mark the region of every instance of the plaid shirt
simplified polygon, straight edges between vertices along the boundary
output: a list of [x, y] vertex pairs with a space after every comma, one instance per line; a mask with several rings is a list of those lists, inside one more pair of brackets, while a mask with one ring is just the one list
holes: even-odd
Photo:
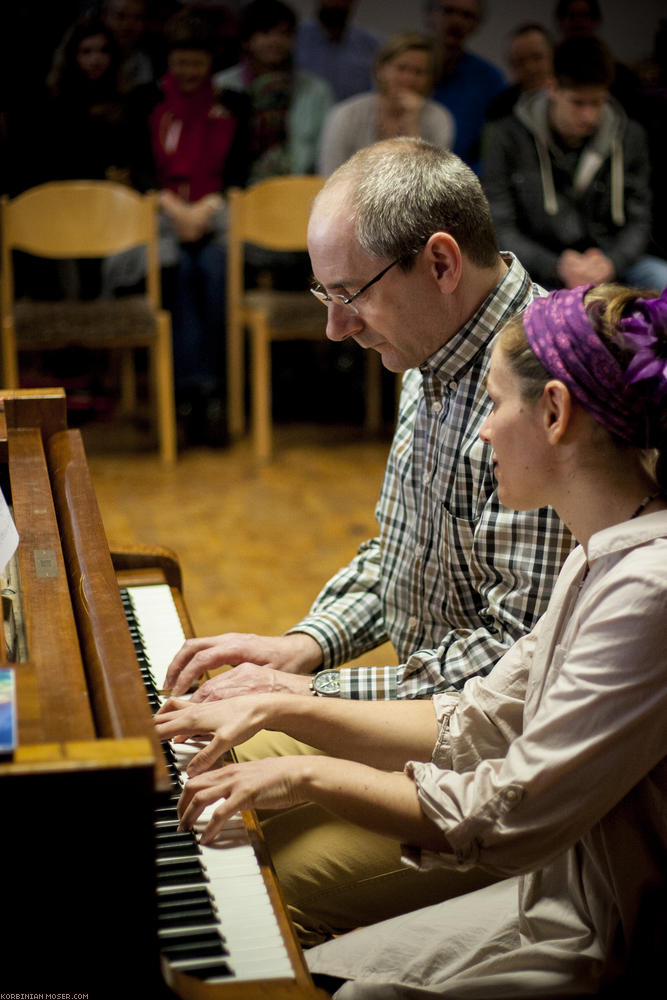
[[502, 281], [463, 328], [419, 368], [407, 371], [403, 381], [398, 420], [376, 513], [380, 535], [362, 545], [352, 562], [334, 576], [320, 593], [307, 617], [289, 631], [309, 633], [322, 647], [324, 668], [336, 667], [390, 639], [401, 665], [341, 669], [341, 696], [364, 699], [425, 697], [447, 688], [459, 689], [473, 675], [486, 673], [517, 639], [530, 630], [545, 609], [562, 562], [572, 547], [572, 538], [550, 508], [518, 513], [502, 506], [497, 498], [490, 449], [477, 435], [492, 406], [483, 386], [496, 332], [540, 292], [515, 257], [504, 255], [510, 267]]

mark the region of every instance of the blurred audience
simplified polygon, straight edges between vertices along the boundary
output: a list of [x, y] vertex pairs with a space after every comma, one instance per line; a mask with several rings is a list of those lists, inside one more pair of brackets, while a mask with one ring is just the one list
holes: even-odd
[[[603, 21], [602, 7], [599, 0], [557, 0], [554, 16], [563, 40], [573, 37], [598, 37]], [[613, 96], [620, 103], [631, 118], [642, 119], [641, 92], [639, 79], [630, 67], [615, 59], [614, 76], [610, 89]]]
[[128, 93], [135, 87], [152, 81], [155, 76], [153, 61], [146, 41], [147, 19], [146, 0], [105, 0], [102, 9], [102, 19], [113, 36], [120, 53], [120, 64], [118, 70], [118, 88], [121, 93]]
[[654, 36], [651, 57], [639, 65], [638, 70], [642, 86], [642, 122], [647, 130], [651, 164], [651, 186], [653, 194], [653, 228], [652, 233], [657, 252], [667, 259], [667, 188], [664, 181], [667, 176], [667, 18], [662, 18], [658, 23]]
[[499, 95], [491, 104], [487, 113], [488, 120], [495, 120], [511, 113], [517, 101], [523, 94], [536, 92], [547, 88], [553, 79], [553, 43], [547, 31], [540, 24], [528, 23], [520, 26], [513, 31], [510, 37], [508, 55], [508, 61], [515, 82]]
[[479, 168], [481, 135], [490, 103], [507, 87], [504, 77], [496, 65], [465, 49], [467, 40], [477, 27], [481, 18], [481, 0], [429, 0], [428, 4], [430, 24], [435, 43], [439, 67], [433, 98], [447, 107], [455, 119], [456, 133], [453, 151], [475, 170]]
[[[244, 105], [238, 94], [216, 94], [212, 80], [212, 64], [216, 40], [207, 20], [185, 8], [173, 15], [165, 27], [167, 72], [160, 82], [135, 89], [129, 108], [136, 142], [132, 179], [139, 189], [159, 189], [162, 214], [160, 240], [161, 263], [165, 271], [162, 294], [172, 315], [177, 411], [185, 443], [225, 444], [226, 440], [224, 393], [225, 350], [224, 346], [226, 231], [223, 193], [228, 184], [243, 181], [245, 142], [239, 139], [243, 131]], [[113, 271], [107, 270], [108, 285], [131, 284], [139, 277], [133, 271], [134, 257], [119, 258]]]
[[[550, 82], [552, 45], [541, 24], [523, 24], [510, 35], [508, 58], [513, 80], [508, 88], [498, 67], [466, 49], [482, 15], [482, 0], [427, 0], [431, 41], [411, 32], [397, 35], [380, 48], [378, 37], [354, 24], [356, 0], [313, 0], [312, 16], [301, 25], [284, 0], [252, 0], [248, 3], [183, 3], [178, 0], [65, 0], [53, 6], [29, 0], [7, 11], [0, 119], [0, 181], [10, 195], [50, 179], [110, 178], [160, 190], [163, 293], [174, 320], [175, 369], [182, 422], [188, 440], [224, 441], [223, 401], [224, 351], [225, 189], [276, 175], [331, 170], [360, 147], [392, 135], [419, 135], [458, 154], [478, 171], [485, 116], [490, 120], [483, 174], [502, 244], [517, 252], [536, 278], [549, 287], [609, 277], [661, 287], [667, 253], [667, 210], [664, 190], [667, 75], [665, 55], [666, 21], [657, 30], [652, 57], [635, 73], [615, 59], [612, 75], [598, 76], [602, 11], [599, 0], [558, 0], [553, 11], [560, 35], [574, 44], [594, 46], [588, 68]], [[73, 292], [97, 294], [100, 274], [91, 263], [42, 267], [22, 261], [16, 273], [30, 291], [52, 298]], [[302, 286], [309, 266], [303, 255], [279, 259], [250, 247], [250, 266], [282, 287]], [[142, 280], [142, 267], [126, 263], [107, 274], [109, 288]], [[196, 17], [201, 29], [177, 42], [173, 31]], [[647, 137], [626, 115], [645, 126]]]
[[296, 17], [292, 9], [280, 0], [253, 0], [241, 11], [238, 35], [244, 58], [237, 64], [214, 75], [214, 84], [220, 91], [226, 88], [248, 94], [250, 99], [249, 146], [249, 181], [253, 182], [272, 176], [315, 172], [321, 132], [325, 117], [333, 103], [330, 87], [326, 82], [294, 66], [294, 48]]
[[96, 17], [84, 16], [72, 25], [56, 50], [47, 82], [49, 98], [43, 123], [40, 164], [43, 179], [60, 179], [93, 178], [128, 179], [129, 147], [123, 100], [117, 86], [117, 72], [120, 62], [120, 54], [112, 34], [103, 22]]
[[516, 252], [534, 279], [549, 288], [615, 281], [645, 288], [664, 288], [667, 283], [667, 261], [646, 254], [651, 231], [651, 202], [648, 152], [644, 130], [609, 98], [614, 71], [613, 58], [604, 44], [592, 36], [571, 38], [557, 47], [554, 56], [554, 81], [548, 92], [525, 96], [517, 103], [513, 116], [488, 124], [482, 175], [500, 245]]
[[404, 32], [391, 36], [383, 45], [376, 56], [375, 71], [377, 91], [351, 97], [335, 106], [326, 119], [320, 150], [319, 171], [327, 176], [359, 149], [379, 140], [401, 136], [419, 137], [444, 148], [452, 148], [455, 128], [452, 116], [446, 109], [428, 98], [433, 89], [434, 75], [434, 55], [432, 43], [426, 37], [414, 32]]
[[298, 68], [309, 72], [326, 80], [331, 87], [334, 100], [341, 101], [356, 94], [371, 90], [373, 83], [373, 61], [379, 45], [379, 40], [375, 35], [355, 25], [352, 20], [356, 0], [320, 0], [315, 5], [315, 16], [298, 24], [295, 44], [295, 61]]

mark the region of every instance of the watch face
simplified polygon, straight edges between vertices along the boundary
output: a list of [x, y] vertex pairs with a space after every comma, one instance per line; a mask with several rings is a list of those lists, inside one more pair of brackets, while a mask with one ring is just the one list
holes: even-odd
[[340, 679], [337, 670], [322, 671], [314, 677], [314, 687], [317, 693], [321, 695], [338, 695], [340, 692]]

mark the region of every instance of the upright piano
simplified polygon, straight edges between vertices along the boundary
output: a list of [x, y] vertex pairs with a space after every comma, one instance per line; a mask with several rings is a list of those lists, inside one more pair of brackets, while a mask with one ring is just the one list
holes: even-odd
[[169, 550], [138, 547], [109, 551], [79, 431], [68, 428], [63, 390], [0, 391], [0, 481], [19, 533], [19, 547], [2, 580], [5, 639], [1, 656], [14, 669], [17, 693], [18, 745], [0, 760], [2, 887], [0, 891], [0, 992], [151, 1000], [176, 996], [185, 1000], [312, 1000], [325, 996], [313, 986], [280, 893], [256, 816], [245, 812], [233, 820], [210, 850], [175, 830], [174, 809], [180, 778], [179, 750], [158, 741], [152, 722], [159, 676], [183, 635], [192, 635], [177, 558]]

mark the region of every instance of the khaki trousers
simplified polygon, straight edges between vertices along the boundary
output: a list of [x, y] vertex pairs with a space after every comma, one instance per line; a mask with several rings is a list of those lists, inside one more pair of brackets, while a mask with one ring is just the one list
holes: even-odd
[[[316, 805], [305, 804], [289, 810], [261, 815], [263, 831], [291, 916], [304, 947], [316, 945], [336, 935], [454, 897], [497, 881], [487, 873], [476, 870], [460, 872], [445, 869], [420, 873], [401, 864], [399, 842], [338, 819]], [[319, 752], [280, 733], [263, 731], [235, 749], [238, 760], [243, 761], [298, 754], [315, 754]]]

